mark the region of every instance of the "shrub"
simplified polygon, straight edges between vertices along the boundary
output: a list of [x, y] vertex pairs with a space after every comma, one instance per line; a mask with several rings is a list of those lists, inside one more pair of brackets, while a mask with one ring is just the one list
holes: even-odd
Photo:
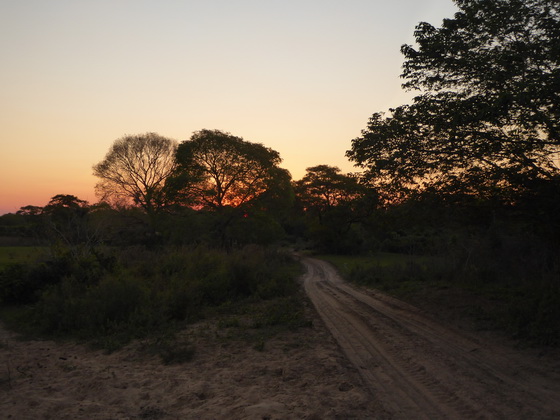
[[204, 316], [205, 308], [246, 299], [268, 299], [293, 295], [298, 287], [295, 279], [298, 275], [290, 256], [258, 247], [231, 252], [225, 252], [202, 247], [194, 248], [149, 251], [142, 247], [123, 249], [114, 259], [93, 254], [77, 260], [63, 258], [55, 261], [61, 265], [49, 264], [29, 267], [23, 266], [14, 267], [10, 280], [0, 283], [4, 303], [33, 304], [29, 309], [30, 324], [40, 333], [77, 337], [95, 341], [107, 348], [114, 349], [131, 339], [174, 327], [181, 322], [190, 322]]
[[45, 262], [26, 264], [13, 264], [5, 268], [0, 274], [0, 301], [6, 304], [27, 304], [36, 302], [40, 297], [42, 291], [50, 285], [58, 283], [63, 276], [70, 272], [69, 262], [65, 259], [57, 258]]
[[68, 335], [75, 335], [86, 338], [93, 337], [100, 334], [115, 334], [126, 324], [132, 329], [146, 329], [157, 324], [159, 320], [154, 318], [158, 313], [151, 313], [149, 309], [149, 290], [141, 283], [125, 276], [108, 276], [95, 285], [86, 286], [72, 276], [64, 278], [61, 283], [53, 286], [44, 292], [34, 311], [36, 321], [43, 332]]
[[108, 272], [112, 271], [115, 266], [115, 260], [113, 256], [99, 252], [85, 253], [77, 257], [63, 251], [48, 259], [25, 264], [19, 263], [10, 265], [0, 272], [0, 303], [9, 304], [28, 304], [37, 302], [44, 290], [53, 285], [60, 283], [64, 277], [71, 276], [77, 281], [84, 284], [95, 284]]
[[539, 287], [530, 288], [526, 287], [520, 290], [512, 300], [502, 322], [513, 336], [527, 342], [534, 344], [557, 346], [560, 345], [560, 288], [558, 282]]

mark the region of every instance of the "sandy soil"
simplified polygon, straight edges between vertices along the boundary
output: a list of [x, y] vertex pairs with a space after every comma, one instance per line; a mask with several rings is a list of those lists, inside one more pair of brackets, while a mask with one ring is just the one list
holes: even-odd
[[0, 419], [28, 420], [47, 419], [319, 419], [351, 419], [374, 418], [384, 412], [363, 386], [359, 374], [341, 353], [338, 346], [310, 305], [313, 327], [282, 333], [265, 342], [264, 349], [257, 350], [254, 342], [227, 337], [238, 330], [219, 327], [216, 321], [201, 322], [184, 331], [179, 339], [194, 344], [196, 351], [192, 361], [176, 365], [164, 365], [158, 356], [149, 356], [142, 341], [111, 354], [91, 350], [81, 345], [48, 341], [20, 341], [4, 328], [0, 328]]
[[318, 311], [308, 310], [314, 326], [280, 334], [265, 343], [264, 349], [257, 349], [253, 344], [226, 336], [232, 332], [210, 320], [184, 330], [180, 338], [194, 344], [197, 351], [192, 362], [167, 366], [144, 350], [146, 343], [138, 342], [109, 355], [75, 344], [46, 341], [20, 341], [4, 328], [0, 328], [0, 418], [16, 419], [287, 419], [512, 418], [534, 419], [560, 418], [560, 360], [548, 357], [541, 357], [502, 346], [489, 339], [445, 326], [413, 307], [374, 291], [363, 291], [343, 283], [331, 266], [321, 261], [306, 258], [302, 260], [307, 268], [304, 285]]

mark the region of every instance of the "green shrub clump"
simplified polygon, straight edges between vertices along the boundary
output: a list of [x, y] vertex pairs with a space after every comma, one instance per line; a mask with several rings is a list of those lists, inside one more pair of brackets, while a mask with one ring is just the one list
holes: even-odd
[[75, 337], [90, 340], [96, 340], [106, 347], [117, 346], [135, 338], [200, 319], [208, 308], [247, 299], [267, 299], [290, 296], [297, 292], [295, 264], [289, 255], [255, 246], [229, 252], [202, 247], [198, 248], [151, 250], [141, 247], [113, 250], [109, 254], [92, 254], [75, 259], [66, 257], [29, 265], [9, 266], [0, 275], [0, 298], [3, 305], [15, 305], [25, 309], [25, 323], [27, 328], [32, 325], [35, 333]]

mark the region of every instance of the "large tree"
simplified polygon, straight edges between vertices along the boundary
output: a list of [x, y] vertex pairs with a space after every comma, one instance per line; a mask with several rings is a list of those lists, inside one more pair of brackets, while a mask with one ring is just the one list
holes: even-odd
[[335, 208], [340, 207], [350, 208], [368, 193], [367, 189], [358, 182], [358, 176], [351, 174], [343, 174], [338, 167], [327, 165], [318, 165], [306, 169], [306, 174], [301, 180], [294, 182], [294, 187], [299, 204], [306, 213], [314, 214], [321, 220], [323, 214]]
[[401, 48], [405, 58], [403, 68], [404, 88], [419, 91], [412, 103], [390, 110], [390, 114], [376, 113], [370, 119], [361, 137], [354, 139], [347, 156], [357, 164], [367, 169], [366, 176], [380, 185], [391, 194], [419, 188], [458, 190], [468, 194], [486, 194], [497, 188], [516, 192], [535, 180], [550, 179], [559, 175], [558, 162], [560, 147], [560, 3], [556, 0], [455, 0], [459, 10], [452, 19], [445, 19], [440, 29], [422, 21], [415, 30], [416, 46], [405, 45]]
[[305, 176], [300, 180], [293, 183], [296, 196], [297, 209], [302, 213], [309, 238], [313, 240], [316, 246], [324, 251], [333, 252], [343, 252], [356, 251], [360, 246], [355, 229], [358, 222], [365, 220], [375, 210], [377, 203], [377, 193], [360, 183], [357, 174], [343, 174], [338, 167], [327, 165], [318, 165], [313, 167], [307, 168]]
[[93, 173], [101, 180], [96, 186], [96, 193], [102, 200], [137, 205], [144, 209], [151, 218], [167, 204], [166, 182], [172, 173], [173, 175], [176, 166], [175, 157], [177, 142], [154, 133], [147, 133], [140, 135], [128, 135], [116, 140], [103, 160], [93, 167]]
[[196, 207], [219, 209], [226, 207], [238, 207], [258, 197], [269, 189], [274, 179], [278, 177], [278, 165], [281, 161], [279, 153], [261, 144], [246, 141], [241, 138], [222, 131], [204, 129], [194, 133], [190, 139], [181, 143], [177, 150], [177, 160], [179, 165], [175, 179], [176, 185], [181, 189], [186, 202]]
[[49, 202], [43, 209], [42, 213], [46, 218], [47, 232], [52, 240], [62, 243], [67, 249], [71, 255], [77, 258], [84, 253], [89, 253], [92, 247], [97, 241], [97, 236], [91, 228], [88, 222], [88, 215], [90, 208], [88, 202], [73, 195], [65, 194], [57, 194], [51, 198]]

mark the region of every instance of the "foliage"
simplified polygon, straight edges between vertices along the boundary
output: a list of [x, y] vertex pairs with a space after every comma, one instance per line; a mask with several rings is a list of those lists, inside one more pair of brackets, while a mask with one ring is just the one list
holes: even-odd
[[387, 252], [382, 252], [364, 256], [353, 256], [323, 255], [319, 257], [333, 263], [344, 277], [355, 283], [372, 287], [403, 297], [403, 293], [414, 290], [414, 285], [429, 282], [437, 283], [449, 269], [448, 264], [440, 258]]
[[290, 296], [280, 298], [273, 301], [264, 307], [262, 311], [258, 312], [252, 321], [251, 328], [269, 329], [281, 326], [283, 328], [290, 330], [295, 330], [301, 327], [306, 327], [310, 326], [309, 322], [303, 314], [303, 308], [300, 297]]
[[166, 193], [166, 182], [175, 169], [175, 153], [177, 146], [175, 141], [161, 136], [155, 133], [147, 133], [142, 135], [126, 136], [116, 140], [103, 160], [93, 167], [93, 174], [101, 180], [96, 186], [97, 195], [103, 200], [118, 205], [127, 205], [132, 204], [140, 206], [152, 217], [168, 204], [168, 197]]
[[252, 244], [257, 244], [268, 245], [276, 242], [280, 239], [284, 237], [284, 230], [280, 223], [271, 212], [254, 209], [243, 212], [241, 216], [237, 218], [227, 226], [227, 235], [236, 245], [241, 246]]
[[205, 207], [219, 209], [228, 206], [236, 207], [255, 199], [269, 189], [271, 183], [278, 175], [278, 165], [281, 161], [280, 155], [275, 151], [260, 144], [246, 141], [239, 137], [217, 130], [205, 130], [194, 132], [190, 140], [182, 142], [179, 146], [177, 152], [178, 170], [174, 180], [176, 188], [182, 191], [184, 201], [196, 207]]
[[81, 252], [83, 248], [89, 248], [95, 244], [99, 239], [88, 223], [88, 214], [90, 210], [89, 203], [72, 195], [59, 194], [52, 197], [48, 204], [43, 208], [42, 212], [43, 220], [45, 224], [47, 239], [52, 243], [60, 243], [69, 249], [73, 253]]
[[[292, 296], [298, 291], [292, 258], [287, 255], [255, 246], [229, 253], [204, 247], [193, 248], [152, 250], [140, 246], [114, 251], [111, 255], [98, 253], [85, 260], [78, 261], [61, 258], [47, 264], [16, 266], [2, 273], [0, 303], [26, 307], [25, 328], [43, 334], [69, 336], [95, 341], [100, 345], [112, 348], [120, 346], [132, 338], [142, 337], [162, 331], [172, 331], [176, 326], [202, 318], [209, 308], [247, 299], [273, 299]], [[169, 363], [181, 353], [186, 356], [185, 349], [168, 348]]]
[[144, 351], [146, 351], [152, 354], [156, 354], [160, 356], [164, 364], [168, 365], [175, 364], [179, 364], [191, 361], [195, 354], [195, 348], [191, 343], [177, 338], [176, 334], [161, 334], [147, 340], [146, 340], [142, 347]]
[[294, 182], [294, 190], [296, 194], [296, 203], [300, 212], [305, 216], [308, 228], [307, 233], [321, 251], [346, 252], [356, 251], [359, 247], [356, 241], [355, 225], [375, 209], [377, 202], [377, 196], [374, 191], [359, 183], [358, 177], [352, 174], [342, 174], [339, 168], [327, 165], [319, 165], [314, 167], [307, 168], [306, 174], [301, 180]]
[[[251, 243], [268, 244], [280, 239], [284, 233], [281, 223], [289, 217], [294, 198], [290, 175], [288, 171], [277, 166], [282, 160], [277, 152], [260, 144], [246, 141], [239, 137], [217, 130], [202, 130], [194, 133], [190, 140], [185, 141], [180, 144], [177, 151], [178, 168], [169, 183], [169, 190], [173, 192], [177, 205], [172, 211], [180, 216], [178, 229], [182, 230], [183, 226], [189, 229], [180, 238], [177, 232], [168, 232], [180, 243], [203, 243], [228, 248], [241, 246]], [[198, 211], [196, 215], [189, 211], [185, 206]]]
[[[158, 243], [160, 238], [154, 233], [153, 219], [148, 216], [142, 209], [137, 207], [114, 209], [107, 205], [103, 204], [97, 206], [90, 211], [89, 216], [89, 223], [100, 239], [100, 243], [115, 246], [123, 247], [140, 244], [153, 246]], [[166, 213], [158, 214], [158, 230], [160, 227], [162, 219]]]
[[66, 276], [73, 276], [80, 284], [95, 284], [107, 272], [113, 268], [114, 261], [112, 257], [99, 252], [91, 254], [85, 254], [77, 257], [68, 250], [63, 250], [47, 258], [42, 252], [42, 257], [30, 262], [10, 264], [0, 271], [0, 303], [11, 304], [23, 304], [36, 303], [46, 289], [53, 285], [59, 284]]
[[404, 105], [392, 110], [388, 117], [379, 112], [372, 116], [361, 137], [354, 139], [346, 156], [367, 169], [367, 177], [385, 192], [388, 200], [393, 201], [415, 190], [430, 187], [443, 193], [475, 194], [484, 197], [516, 193], [532, 181], [558, 176], [557, 158], [560, 145], [560, 8], [558, 2], [550, 0], [505, 0], [494, 2], [474, 0], [456, 0], [459, 10], [453, 19], [445, 19], [440, 29], [421, 22], [415, 32], [417, 46], [403, 45], [405, 88], [421, 91], [411, 105]]
[[294, 182], [299, 203], [303, 208], [307, 212], [316, 214], [319, 219], [327, 212], [333, 208], [343, 206], [350, 207], [368, 193], [367, 189], [359, 183], [358, 177], [351, 174], [342, 174], [339, 168], [327, 165], [318, 165], [318, 166], [307, 168], [305, 176], [301, 180]]
[[30, 263], [39, 258], [48, 254], [48, 250], [44, 247], [28, 246], [0, 246], [0, 269], [13, 264], [24, 263]]
[[267, 180], [266, 189], [260, 195], [243, 207], [253, 211], [268, 215], [276, 221], [280, 223], [285, 222], [291, 217], [295, 199], [295, 193], [292, 184], [291, 174], [285, 169], [279, 167], [275, 167], [270, 170], [270, 175]]

